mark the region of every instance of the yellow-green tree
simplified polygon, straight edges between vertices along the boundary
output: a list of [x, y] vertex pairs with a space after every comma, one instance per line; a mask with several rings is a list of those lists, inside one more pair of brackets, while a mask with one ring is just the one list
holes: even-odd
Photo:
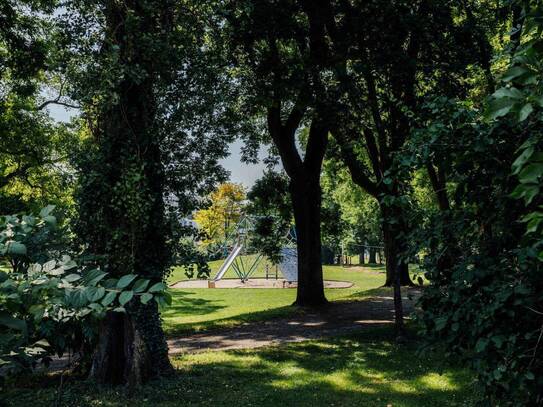
[[228, 182], [220, 185], [209, 197], [210, 205], [207, 209], [203, 209], [196, 212], [194, 219], [202, 231], [206, 234], [207, 238], [204, 242], [205, 245], [224, 242], [229, 235], [234, 231], [235, 226], [241, 218], [242, 213], [246, 196], [245, 190], [242, 185]]

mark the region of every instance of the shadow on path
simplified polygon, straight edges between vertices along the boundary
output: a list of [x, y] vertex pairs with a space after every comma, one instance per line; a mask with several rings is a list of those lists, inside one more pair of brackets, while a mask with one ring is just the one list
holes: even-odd
[[[289, 317], [245, 324], [232, 328], [217, 330], [205, 333], [188, 335], [168, 340], [170, 354], [190, 353], [209, 350], [221, 350], [254, 348], [284, 343], [297, 342], [329, 336], [335, 336], [370, 327], [381, 326], [394, 323], [394, 305], [392, 296], [378, 295], [362, 301], [344, 302], [334, 302], [320, 310], [308, 310]], [[411, 295], [404, 298], [405, 314], [413, 312], [414, 299], [417, 295]]]

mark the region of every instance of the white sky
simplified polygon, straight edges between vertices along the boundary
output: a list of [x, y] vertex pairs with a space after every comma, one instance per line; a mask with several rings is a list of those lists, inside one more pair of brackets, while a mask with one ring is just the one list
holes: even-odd
[[[249, 189], [257, 179], [261, 177], [265, 168], [264, 164], [261, 162], [257, 164], [245, 164], [240, 161], [241, 153], [241, 147], [243, 146], [243, 142], [238, 140], [230, 145], [230, 155], [226, 158], [220, 161], [221, 165], [230, 172], [230, 181], [233, 182], [242, 184], [245, 188]], [[71, 109], [56, 105], [49, 105], [47, 108], [50, 114], [55, 120], [65, 122], [69, 121], [71, 117], [77, 114], [77, 109]]]

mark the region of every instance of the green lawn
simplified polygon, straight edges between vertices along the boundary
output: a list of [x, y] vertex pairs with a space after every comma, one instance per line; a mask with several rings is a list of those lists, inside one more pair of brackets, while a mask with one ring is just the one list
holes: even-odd
[[[173, 335], [193, 331], [200, 331], [220, 327], [229, 327], [245, 322], [284, 316], [296, 311], [291, 305], [295, 299], [296, 289], [172, 289], [173, 304], [162, 312], [166, 334]], [[350, 281], [354, 283], [353, 287], [346, 289], [326, 289], [326, 295], [329, 300], [360, 299], [370, 295], [385, 282], [384, 267], [380, 266], [357, 268], [345, 268], [338, 266], [324, 266], [324, 279]], [[176, 268], [169, 279], [170, 283], [186, 279], [182, 270]], [[210, 262], [211, 269], [215, 272], [222, 262]]]
[[[381, 328], [346, 337], [334, 338], [255, 350], [202, 353], [173, 358], [178, 373], [172, 378], [150, 383], [128, 400], [121, 389], [100, 388], [88, 382], [69, 380], [63, 386], [62, 402], [63, 406], [193, 406], [312, 406], [374, 406], [384, 407], [390, 404], [395, 407], [471, 406], [475, 404], [476, 393], [469, 373], [458, 367], [443, 367], [440, 355], [415, 355], [417, 344], [397, 345], [387, 340], [392, 336], [388, 328]], [[52, 406], [57, 399], [58, 377], [54, 379], [19, 381], [16, 386], [6, 386], [1, 399], [9, 406]]]
[[[13, 379], [0, 387], [1, 398], [0, 405], [37, 407], [56, 405], [80, 407], [95, 406], [113, 407], [128, 406], [134, 407], [155, 406], [161, 407], [186, 406], [260, 406], [264, 407], [289, 406], [358, 406], [399, 407], [474, 406], [477, 395], [470, 372], [458, 366], [445, 366], [443, 355], [426, 353], [422, 355], [415, 353], [419, 346], [415, 339], [401, 346], [390, 341], [394, 336], [392, 326], [377, 328], [369, 328], [351, 335], [256, 349], [207, 352], [177, 356], [172, 358], [177, 373], [173, 377], [149, 383], [128, 398], [123, 388], [100, 387], [88, 381], [67, 377], [61, 387], [58, 376], [37, 376]], [[163, 312], [165, 327], [169, 335], [226, 326], [298, 312], [289, 306], [295, 298], [295, 289], [196, 289], [192, 290], [173, 290], [174, 305]], [[350, 289], [326, 290], [329, 300], [360, 299], [387, 289], [378, 288], [384, 283], [383, 267], [350, 268], [325, 267], [326, 279], [349, 280], [356, 284]], [[58, 388], [63, 388], [59, 399]]]

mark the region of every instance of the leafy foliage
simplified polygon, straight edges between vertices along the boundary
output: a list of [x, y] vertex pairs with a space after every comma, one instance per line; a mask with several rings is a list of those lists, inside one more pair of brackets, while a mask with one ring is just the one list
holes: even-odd
[[245, 191], [242, 185], [230, 183], [223, 183], [217, 187], [215, 191], [210, 194], [209, 198], [210, 204], [208, 208], [197, 211], [194, 216], [194, 220], [205, 234], [206, 238], [203, 243], [207, 245], [213, 244], [220, 245], [226, 241], [226, 240], [233, 232], [242, 215], [245, 197]]
[[289, 182], [287, 176], [284, 174], [272, 171], [267, 171], [261, 178], [257, 180], [247, 195], [249, 202], [247, 209], [248, 213], [252, 215], [255, 220], [255, 234], [251, 245], [258, 251], [266, 255], [271, 262], [275, 264], [279, 263], [281, 259], [280, 251], [285, 243], [284, 239], [292, 226], [292, 205], [289, 192]]
[[[0, 221], [0, 364], [4, 376], [33, 368], [37, 362], [48, 363], [53, 355], [61, 355], [68, 351], [79, 352], [87, 345], [95, 341], [98, 322], [109, 312], [124, 312], [131, 300], [146, 303], [153, 300], [163, 306], [172, 302], [163, 282], [151, 285], [148, 279], [139, 278], [135, 275], [125, 275], [119, 279], [111, 278], [105, 272], [88, 262], [79, 263], [64, 253], [67, 248], [49, 241], [54, 239], [55, 217], [51, 214], [52, 208], [48, 206], [37, 216], [3, 216]], [[17, 266], [13, 271], [1, 270], [6, 261]]]
[[[536, 103], [540, 93], [541, 70], [537, 68], [541, 60], [540, 4], [526, 10], [526, 22], [522, 35], [524, 39], [512, 59], [512, 66], [500, 77], [503, 85], [491, 96], [486, 113], [487, 123], [483, 119], [483, 114], [468, 103], [459, 103], [445, 99], [435, 100], [428, 104], [428, 119], [416, 134], [412, 150], [419, 163], [437, 162], [448, 177], [447, 190], [451, 200], [450, 209], [428, 213], [426, 228], [422, 229], [422, 246], [428, 251], [425, 260], [426, 276], [432, 282], [421, 299], [422, 313], [420, 317], [426, 337], [445, 344], [450, 354], [461, 357], [475, 369], [486, 396], [485, 403], [489, 405], [537, 405], [543, 400], [543, 360], [540, 353], [543, 309], [541, 270], [540, 178], [543, 166], [540, 159], [541, 143], [540, 105]], [[516, 154], [514, 146], [520, 146]]]

